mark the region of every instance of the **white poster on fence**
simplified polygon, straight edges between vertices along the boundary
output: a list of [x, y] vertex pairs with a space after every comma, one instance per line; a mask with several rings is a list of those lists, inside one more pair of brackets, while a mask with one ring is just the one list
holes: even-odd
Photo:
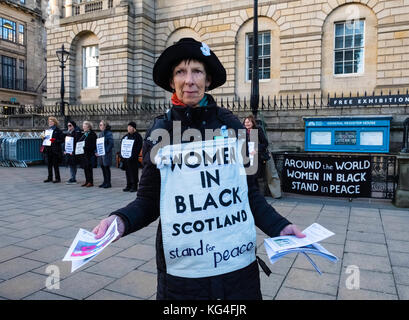
[[77, 142], [76, 145], [75, 150], [75, 154], [78, 155], [84, 154], [84, 151], [85, 141], [79, 141], [81, 142]]
[[51, 146], [51, 142], [50, 138], [51, 139], [53, 134], [53, 130], [51, 129], [47, 129], [49, 130], [45, 130], [45, 136], [43, 141], [43, 145], [46, 146]]
[[100, 137], [102, 138], [98, 138], [96, 142], [97, 150], [98, 157], [99, 156], [104, 156], [105, 154], [105, 141], [104, 137]]
[[72, 137], [67, 136], [66, 138], [65, 136], [65, 152], [68, 154], [72, 154], [74, 150], [74, 138]]
[[132, 152], [134, 141], [134, 140], [127, 139], [127, 137], [123, 139], [121, 145], [121, 157], [127, 159], [128, 159], [132, 156]]

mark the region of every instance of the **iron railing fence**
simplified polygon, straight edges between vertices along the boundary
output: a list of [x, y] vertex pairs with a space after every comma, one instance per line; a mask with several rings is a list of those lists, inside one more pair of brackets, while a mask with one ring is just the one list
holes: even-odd
[[[382, 106], [387, 107], [397, 106], [393, 101], [386, 105], [385, 100], [377, 99], [367, 104], [353, 105], [331, 106], [330, 100], [339, 98], [348, 100], [354, 97], [362, 97], [362, 101], [370, 100], [365, 98], [374, 96], [381, 97], [388, 97], [394, 95], [405, 95], [408, 97], [404, 103], [399, 103], [399, 105], [407, 107], [409, 104], [409, 89], [393, 92], [390, 90], [386, 93], [382, 91], [369, 93], [365, 91], [363, 94], [350, 92], [348, 93], [320, 95], [307, 93], [267, 96], [261, 96], [259, 100], [259, 110], [276, 111], [307, 110], [363, 107], [368, 108]], [[78, 116], [97, 115], [131, 115], [146, 112], [154, 112], [159, 113], [165, 111], [172, 106], [169, 100], [155, 100], [150, 102], [122, 103], [74, 104], [66, 106], [66, 115]], [[46, 116], [60, 116], [61, 110], [58, 103], [55, 105], [39, 105], [37, 106], [29, 105], [14, 107], [13, 114], [36, 114]], [[245, 111], [251, 112], [250, 97], [235, 97], [217, 97], [216, 101], [219, 106], [226, 108], [234, 112]], [[2, 111], [0, 108], [0, 115]]]

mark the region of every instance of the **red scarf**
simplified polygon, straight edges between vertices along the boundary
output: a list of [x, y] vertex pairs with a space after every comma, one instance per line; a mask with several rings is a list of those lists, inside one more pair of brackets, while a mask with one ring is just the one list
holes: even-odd
[[177, 93], [173, 93], [172, 98], [171, 96], [171, 101], [173, 105], [178, 106], [182, 106], [186, 107], [186, 104], [185, 104], [179, 100], [176, 94]]

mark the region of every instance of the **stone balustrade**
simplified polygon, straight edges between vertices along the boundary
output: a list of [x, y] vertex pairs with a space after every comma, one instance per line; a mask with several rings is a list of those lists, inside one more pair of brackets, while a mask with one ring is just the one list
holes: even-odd
[[66, 0], [65, 5], [65, 17], [75, 16], [92, 12], [100, 11], [110, 9], [116, 5], [118, 1], [112, 0], [99, 0], [87, 1], [83, 0], [79, 3], [75, 3], [75, 1], [71, 0]]

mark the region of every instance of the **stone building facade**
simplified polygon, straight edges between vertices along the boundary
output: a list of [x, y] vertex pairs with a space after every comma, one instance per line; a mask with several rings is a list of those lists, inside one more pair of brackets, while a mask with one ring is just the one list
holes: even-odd
[[[58, 23], [48, 29], [47, 45], [48, 101], [52, 104], [58, 101], [59, 94], [60, 72], [55, 52], [63, 43], [71, 52], [66, 80], [69, 100], [71, 104], [90, 103], [123, 102], [129, 103], [166, 97], [165, 93], [153, 85], [151, 71], [155, 61], [164, 48], [186, 35], [207, 43], [219, 57], [227, 71], [227, 83], [212, 93], [218, 96], [233, 97], [250, 96], [250, 51], [253, 14], [253, 0], [228, 0], [177, 0], [173, 1], [157, 0], [98, 0], [77, 2], [73, 0], [52, 0]], [[391, 89], [406, 89], [409, 85], [409, 0], [363, 0], [357, 1], [335, 0], [326, 1], [318, 0], [259, 0], [259, 28], [262, 56], [259, 61], [261, 65], [260, 95], [293, 94], [307, 93], [319, 96], [329, 93], [351, 92], [385, 92]], [[88, 71], [87, 60], [91, 66], [97, 65], [97, 71], [90, 71], [96, 78], [88, 88], [85, 78]], [[85, 57], [84, 47], [97, 47], [97, 57]]]
[[42, 104], [45, 90], [46, 90], [46, 49], [45, 51], [46, 39], [42, 7], [43, 3], [37, 0], [2, 0], [0, 3], [0, 114], [12, 114], [15, 107], [19, 105], [34, 104]]
[[61, 73], [58, 60], [55, 52], [64, 44], [70, 53], [65, 80], [67, 92], [66, 96], [70, 104], [76, 104], [118, 102], [132, 103], [138, 98], [150, 99], [154, 97], [154, 91], [150, 74], [155, 58], [155, 17], [154, 8], [149, 0], [131, 2], [116, 0], [109, 0], [82, 2], [78, 3], [70, 0], [55, 2], [54, 14], [61, 15], [61, 19], [54, 19], [55, 23], [47, 32], [47, 71], [49, 79], [47, 90], [49, 103], [53, 104], [59, 100], [60, 79]]

